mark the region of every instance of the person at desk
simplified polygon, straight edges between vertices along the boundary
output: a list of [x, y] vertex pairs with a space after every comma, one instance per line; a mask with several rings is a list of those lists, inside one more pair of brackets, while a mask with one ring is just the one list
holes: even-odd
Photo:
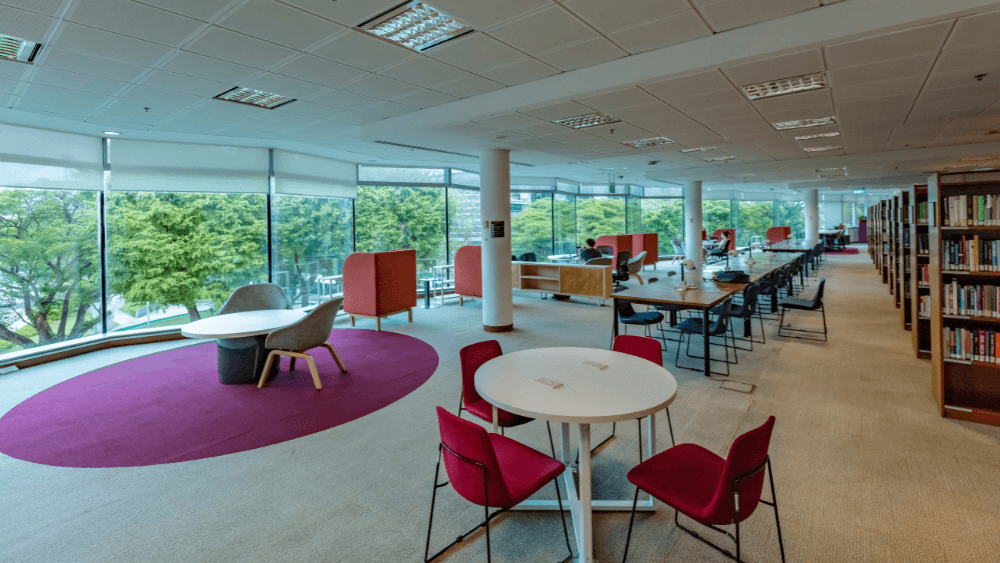
[[586, 239], [586, 246], [580, 250], [580, 258], [585, 263], [590, 260], [596, 258], [602, 258], [602, 253], [595, 248], [596, 242], [594, 239]]

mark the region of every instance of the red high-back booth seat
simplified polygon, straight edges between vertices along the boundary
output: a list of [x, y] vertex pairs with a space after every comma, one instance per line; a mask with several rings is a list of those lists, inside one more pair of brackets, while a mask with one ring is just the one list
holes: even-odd
[[727, 251], [735, 249], [735, 239], [736, 233], [735, 229], [718, 229], [713, 233], [712, 237], [718, 240], [722, 235], [726, 236], [727, 240], [727, 246], [723, 250]]
[[351, 253], [344, 262], [343, 271], [344, 303], [343, 310], [351, 316], [351, 322], [354, 327], [354, 316], [375, 318], [379, 331], [381, 318], [404, 312], [409, 313], [409, 321], [412, 322], [412, 308], [416, 306], [417, 299], [416, 288], [416, 266], [415, 249], [372, 253]]
[[787, 226], [776, 226], [768, 229], [766, 233], [766, 239], [768, 244], [771, 244], [787, 240], [791, 233], [791, 228]]
[[633, 248], [632, 235], [606, 235], [598, 237], [595, 246], [609, 246], [613, 248], [613, 263], [616, 263], [617, 257], [620, 252], [628, 250], [633, 258], [637, 253]]
[[644, 251], [647, 252], [646, 256], [644, 260], [644, 265], [657, 265], [659, 253], [658, 246], [658, 233], [636, 233], [632, 235], [632, 253], [633, 257]]
[[455, 253], [454, 261], [455, 283], [455, 292], [459, 297], [460, 306], [464, 304], [464, 297], [482, 297], [482, 279], [481, 246], [467, 245], [459, 248]]

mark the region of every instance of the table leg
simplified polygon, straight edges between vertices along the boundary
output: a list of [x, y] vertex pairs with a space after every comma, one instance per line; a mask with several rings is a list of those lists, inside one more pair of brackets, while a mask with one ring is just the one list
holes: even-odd
[[431, 289], [431, 280], [425, 278], [425, 285], [424, 308], [429, 309], [431, 305], [431, 299], [430, 295]]
[[591, 504], [592, 498], [592, 475], [590, 445], [590, 424], [579, 424], [578, 429], [580, 456], [579, 491], [579, 499], [581, 516], [579, 526], [575, 526], [578, 537], [579, 560], [586, 563], [593, 562], [593, 537], [592, 508]]
[[495, 404], [492, 407], [493, 432], [494, 433], [499, 433], [498, 420], [498, 408]]
[[710, 377], [710, 344], [709, 329], [710, 311], [707, 306], [704, 310], [703, 322], [704, 354], [704, 374], [706, 377]]
[[613, 349], [615, 339], [618, 335], [618, 331], [619, 317], [617, 303], [617, 298], [612, 297], [612, 307], [613, 311], [612, 315], [613, 321], [611, 343], [609, 349]]

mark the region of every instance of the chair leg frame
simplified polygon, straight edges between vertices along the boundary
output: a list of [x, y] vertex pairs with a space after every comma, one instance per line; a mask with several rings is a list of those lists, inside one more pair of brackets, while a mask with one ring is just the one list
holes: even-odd
[[[820, 342], [828, 342], [828, 335], [827, 324], [825, 318], [825, 305], [821, 303], [819, 310], [821, 312], [823, 321], [823, 331], [817, 331], [798, 329], [787, 327], [783, 324], [786, 308], [782, 306], [779, 318], [779, 328], [778, 337], [806, 340]], [[787, 331], [808, 334], [819, 334], [823, 335], [823, 339], [800, 336], [795, 336], [788, 334], [782, 334], [782, 331]]]
[[279, 356], [288, 356], [294, 359], [301, 358], [306, 360], [316, 388], [318, 390], [322, 389], [322, 386], [315, 363], [311, 355], [300, 352], [284, 350], [272, 350], [268, 355], [266, 362], [259, 379], [258, 388], [262, 388], [267, 379], [268, 374], [275, 358]]

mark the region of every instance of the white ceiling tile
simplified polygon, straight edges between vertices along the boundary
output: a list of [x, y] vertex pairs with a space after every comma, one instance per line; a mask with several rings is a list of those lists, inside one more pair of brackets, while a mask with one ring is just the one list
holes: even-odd
[[[35, 83], [29, 85], [22, 91], [21, 96], [34, 99], [45, 99], [97, 108], [111, 100], [112, 96], [91, 93], [78, 90], [73, 90], [48, 86], [41, 84]], [[18, 83], [10, 82], [15, 85]]]
[[329, 21], [272, 0], [251, 0], [219, 21], [216, 25], [281, 45], [301, 50], [317, 43], [343, 30], [343, 26]]
[[207, 134], [220, 127], [211, 123], [202, 121], [179, 121], [177, 122], [171, 121], [156, 125], [156, 126], [150, 129], [153, 131], [175, 133], [202, 134]]
[[351, 83], [341, 86], [340, 89], [359, 94], [386, 100], [394, 99], [402, 96], [422, 91], [422, 88], [386, 77], [374, 74], [370, 74], [362, 78]]
[[131, 87], [125, 92], [121, 94], [121, 97], [135, 100], [162, 103], [187, 107], [200, 102], [204, 101], [205, 97], [188, 94], [141, 85], [136, 85]]
[[152, 116], [167, 117], [173, 116], [186, 109], [186, 106], [175, 104], [166, 104], [166, 103], [143, 101], [119, 97], [115, 99], [105, 107], [110, 110], [137, 113], [147, 113]]
[[512, 46], [533, 55], [550, 51], [568, 44], [577, 43], [597, 35], [595, 31], [559, 5], [551, 5], [550, 7], [534, 12], [530, 16], [521, 18], [489, 30], [489, 34]]
[[951, 21], [946, 21], [934, 24], [849, 42], [824, 47], [828, 67], [832, 69], [844, 68], [877, 62], [911, 57], [923, 53], [937, 53], [943, 44], [951, 28]]
[[85, 25], [165, 45], [176, 46], [200, 29], [204, 24], [196, 20], [128, 0], [81, 0], [74, 4], [75, 8], [67, 19]]
[[699, 125], [693, 119], [679, 112], [675, 112], [660, 116], [639, 119], [633, 118], [629, 120], [632, 123], [649, 130], [653, 131], [657, 131], [663, 128], [679, 126]]
[[48, 68], [37, 68], [33, 78], [34, 82], [46, 85], [84, 91], [98, 94], [113, 95], [126, 86], [124, 82], [116, 81]]
[[521, 113], [527, 114], [544, 120], [549, 121], [590, 114], [595, 112], [592, 109], [577, 103], [571, 101], [563, 102], [529, 109], [521, 110]]
[[632, 140], [647, 138], [654, 136], [648, 131], [631, 124], [622, 122], [618, 123], [590, 127], [586, 128], [587, 133], [593, 135], [598, 136], [617, 143], [621, 143]]
[[750, 105], [745, 96], [737, 92], [734, 88], [730, 87], [729, 89], [706, 93], [692, 92], [693, 96], [680, 99], [673, 99], [667, 100], [671, 105], [685, 112], [701, 110], [731, 105], [744, 104]]
[[[961, 117], [967, 117], [974, 116], [986, 109], [998, 100], [998, 94], [994, 93], [988, 96], [972, 98], [953, 99], [941, 102], [928, 103], [918, 102], [913, 107], [912, 115], [948, 115], [952, 112], [962, 112]], [[970, 116], [968, 112], [972, 112]]]
[[612, 114], [616, 117], [625, 121], [632, 122], [642, 128], [642, 125], [634, 122], [633, 120], [647, 120], [665, 116], [682, 115], [676, 110], [660, 101], [655, 101], [652, 103], [612, 110]]
[[63, 0], [2, 0], [0, 3], [6, 5], [50, 16], [58, 16], [62, 9]]
[[140, 83], [147, 86], [186, 93], [198, 96], [213, 97], [230, 89], [236, 85], [208, 80], [169, 72], [162, 70], [155, 70], [142, 79]]
[[139, 113], [110, 109], [105, 109], [95, 114], [94, 119], [119, 121], [125, 123], [131, 123], [145, 125], [154, 125], [165, 120], [164, 116], [160, 116], [146, 113]]
[[398, 0], [339, 0], [335, 1], [325, 0], [281, 0], [286, 4], [291, 5], [337, 22], [345, 26], [351, 27], [356, 26], [398, 5]]
[[681, 12], [612, 33], [608, 37], [630, 53], [635, 54], [689, 41], [712, 34], [711, 30], [695, 10], [686, 10]]
[[[972, 86], [978, 84], [1000, 82], [1000, 60], [993, 65], [984, 67], [977, 67], [972, 69], [950, 70], [945, 71], [937, 70], [932, 72], [924, 86], [924, 90], [933, 90], [966, 86]], [[985, 75], [978, 79], [977, 75]]]
[[763, 121], [760, 116], [749, 103], [739, 103], [733, 105], [713, 107], [701, 110], [686, 112], [689, 116], [699, 122], [708, 124], [731, 119], [740, 119], [761, 122]]
[[336, 87], [369, 74], [365, 71], [308, 54], [303, 54], [294, 59], [275, 68], [273, 72], [279, 74], [330, 87]]
[[904, 78], [874, 82], [870, 82], [847, 86], [839, 86], [833, 90], [834, 101], [838, 104], [899, 95], [909, 95], [916, 96], [924, 82], [924, 77], [916, 76]]
[[86, 119], [86, 123], [90, 123], [100, 125], [108, 129], [114, 129], [137, 130], [142, 131], [149, 130], [152, 126], [117, 119], [101, 118]]
[[454, 134], [466, 136], [477, 135], [494, 135], [501, 134], [499, 130], [495, 128], [480, 124], [471, 122], [467, 122], [438, 128], [439, 130]]
[[[271, 126], [283, 129], [298, 128], [317, 122], [316, 118], [309, 117], [295, 114], [284, 111], [285, 108], [276, 108], [278, 109], [268, 111], [263, 115], [248, 121], [242, 124], [249, 127], [264, 127]], [[289, 104], [290, 107], [295, 104]]]
[[846, 114], [854, 112], [872, 112], [892, 108], [910, 108], [913, 104], [915, 97], [911, 95], [902, 95], [900, 96], [893, 96], [838, 104], [836, 107], [837, 112]]
[[935, 58], [935, 54], [923, 54], [912, 57], [829, 71], [828, 76], [830, 83], [835, 88], [842, 86], [855, 85], [868, 82], [927, 75]]
[[178, 51], [174, 57], [160, 67], [167, 71], [210, 80], [238, 84], [244, 80], [260, 72], [260, 70], [249, 67], [185, 51]]
[[231, 0], [139, 0], [142, 2], [166, 10], [206, 22], [210, 21], [216, 17], [222, 10], [232, 3]]
[[962, 48], [982, 44], [995, 44], [997, 37], [997, 29], [1000, 29], [1000, 11], [963, 17], [959, 19], [944, 49]]
[[212, 112], [220, 116], [218, 117], [252, 119], [258, 117], [264, 112], [269, 110], [254, 106], [212, 98], [202, 99], [202, 103], [196, 105], [193, 109], [200, 112]]
[[819, 0], [720, 0], [706, 4], [704, 0], [696, 0], [696, 7], [716, 33], [752, 24], [775, 19], [820, 6]]
[[552, 0], [507, 0], [496, 2], [471, 2], [467, 0], [435, 0], [432, 5], [459, 20], [469, 24], [482, 31], [503, 22], [552, 4]]
[[536, 56], [543, 61], [563, 71], [567, 71], [598, 64], [623, 57], [629, 54], [603, 37], [595, 37], [579, 43], [559, 48]]
[[[714, 110], [718, 118], [714, 119], [700, 119], [707, 127], [717, 132], [728, 129], [743, 128], [752, 126], [767, 127], [769, 126], [767, 121], [758, 115], [738, 114], [728, 113]], [[727, 108], [717, 108], [724, 111]]]
[[732, 91], [733, 85], [717, 70], [711, 70], [690, 75], [639, 85], [645, 90], [665, 101], [669, 102], [674, 99], [680, 99], [715, 91], [726, 90]]
[[544, 63], [532, 58], [526, 58], [519, 61], [491, 69], [480, 73], [484, 77], [506, 85], [511, 86], [540, 79], [545, 77], [554, 75], [559, 73], [560, 71]]
[[175, 117], [164, 122], [163, 124], [184, 124], [202, 122], [214, 129], [225, 126], [230, 126], [246, 120], [246, 118], [242, 117], [221, 114], [217, 112], [201, 111], [193, 110], [195, 111], [187, 111]]
[[555, 123], [543, 121], [535, 124], [514, 128], [512, 130], [534, 137], [545, 137], [546, 135], [559, 134], [567, 129], [563, 126]]
[[381, 100], [369, 96], [365, 96], [337, 89], [335, 89], [310, 99], [311, 102], [343, 109], [355, 111], [374, 105]]
[[294, 50], [218, 27], [213, 27], [189, 45], [185, 46], [186, 50], [212, 57], [254, 68], [265, 69], [295, 54]]
[[570, 0], [563, 2], [568, 8], [591, 25], [602, 32], [609, 33], [626, 28], [631, 27], [684, 10], [690, 9], [690, 4], [685, 0], [636, 0], [628, 2], [609, 2], [605, 0]]
[[[20, 84], [18, 81], [2, 79], [0, 79], [0, 93], [7, 94], [11, 94], [17, 89]], [[48, 88], [50, 87], [44, 86], [39, 86], [42, 88]], [[76, 91], [66, 91], [69, 92], [78, 92]], [[61, 89], [53, 89], [56, 90], [63, 90]]]
[[424, 56], [418, 56], [379, 71], [379, 74], [411, 84], [427, 87], [432, 87], [439, 83], [457, 79], [467, 75], [466, 71]]
[[470, 74], [462, 78], [446, 83], [435, 85], [433, 89], [450, 95], [462, 98], [475, 96], [504, 88], [505, 86], [477, 75]]
[[821, 49], [812, 49], [807, 51], [789, 54], [758, 61], [723, 68], [722, 72], [730, 78], [735, 85], [742, 86], [797, 76], [824, 72], [824, 63]]
[[4, 64], [0, 66], [0, 78], [11, 80], [21, 80], [28, 72], [33, 70], [32, 65], [21, 64]]
[[483, 70], [496, 67], [524, 59], [525, 55], [519, 51], [510, 47], [483, 33], [471, 33], [433, 48], [425, 53], [426, 55], [474, 73], [478, 73]]
[[296, 98], [308, 98], [329, 91], [326, 87], [273, 73], [266, 73], [244, 82], [241, 86], [263, 91]]
[[0, 20], [3, 34], [41, 43], [45, 39], [51, 25], [55, 22], [54, 18], [34, 12], [8, 6], [0, 5]]
[[68, 103], [54, 99], [42, 98], [31, 98], [21, 97], [15, 105], [13, 109], [26, 109], [55, 112], [80, 117], [86, 117], [95, 111], [97, 107], [89, 105], [83, 105]]
[[116, 61], [95, 57], [91, 55], [55, 48], [43, 50], [43, 56], [36, 62], [40, 66], [63, 70], [126, 82], [131, 82], [148, 70], [147, 67], [138, 66]]
[[977, 83], [961, 87], [929, 91], [925, 89], [921, 94], [918, 103], [930, 103], [945, 102], [951, 100], [961, 100], [967, 98], [987, 98], [991, 96], [995, 98], [1000, 97], [1000, 86], [995, 82], [977, 82]]
[[588, 107], [608, 113], [612, 113], [620, 109], [660, 102], [646, 91], [635, 87], [625, 89], [592, 96], [578, 98], [576, 101]]
[[295, 102], [279, 108], [284, 112], [319, 119], [331, 119], [345, 114], [350, 110], [346, 110], [316, 103], [306, 100], [299, 100]]
[[485, 125], [501, 129], [515, 129], [519, 127], [527, 126], [537, 124], [544, 121], [535, 117], [516, 112], [476, 119], [476, 122]]
[[949, 49], [942, 51], [934, 68], [949, 71], [953, 70], [968, 69], [984, 66], [996, 65], [1000, 56], [1000, 43], [982, 44], [972, 47], [957, 49]]
[[415, 52], [354, 30], [349, 30], [327, 44], [309, 51], [315, 55], [348, 65], [370, 71], [375, 71], [415, 56]]
[[413, 112], [419, 110], [417, 108], [393, 102], [385, 101], [364, 109], [360, 113], [375, 117], [382, 119]]
[[399, 97], [395, 100], [399, 103], [421, 108], [426, 108], [431, 107], [459, 99], [458, 98], [440, 92], [429, 90], [422, 90], [422, 91]]
[[83, 52], [143, 66], [150, 66], [171, 52], [171, 48], [151, 42], [133, 38], [64, 21], [52, 44], [66, 49]]

